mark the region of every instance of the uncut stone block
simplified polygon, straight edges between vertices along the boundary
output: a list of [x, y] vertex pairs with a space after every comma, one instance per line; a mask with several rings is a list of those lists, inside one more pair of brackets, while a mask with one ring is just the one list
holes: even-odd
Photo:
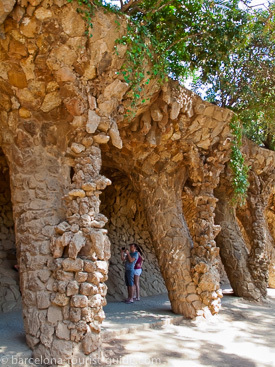
[[41, 343], [47, 347], [51, 347], [52, 341], [53, 341], [54, 327], [49, 325], [45, 323], [41, 325], [41, 333], [40, 337]]
[[71, 307], [70, 309], [69, 316], [69, 320], [73, 322], [77, 322], [81, 320], [81, 308], [79, 308]]
[[68, 329], [68, 325], [62, 322], [59, 322], [56, 331], [56, 335], [59, 339], [70, 340], [70, 330]]
[[107, 280], [107, 276], [102, 274], [103, 273], [97, 272], [92, 272], [94, 273], [89, 273], [87, 281], [92, 283], [97, 286], [102, 282], [105, 282], [103, 281]]
[[57, 289], [59, 293], [66, 293], [66, 289], [68, 282], [69, 281], [59, 281], [55, 284], [57, 285]]
[[106, 261], [96, 261], [96, 264], [95, 262], [97, 269], [98, 270], [104, 274], [108, 274], [108, 262]]
[[53, 298], [52, 301], [52, 303], [58, 306], [66, 306], [69, 302], [69, 296], [68, 298], [65, 294], [61, 293], [56, 293]]
[[89, 297], [89, 306], [94, 308], [99, 307], [103, 304], [102, 303], [103, 297], [102, 299], [101, 295], [97, 294], [91, 297]]
[[55, 228], [56, 233], [62, 235], [64, 232], [69, 231], [70, 227], [70, 225], [66, 222], [65, 221], [61, 223], [57, 226]]
[[88, 296], [93, 295], [97, 293], [98, 289], [97, 287], [90, 283], [85, 282], [80, 285], [80, 292], [83, 296], [84, 295]]
[[50, 323], [56, 325], [59, 320], [60, 322], [63, 318], [62, 311], [60, 307], [54, 306], [50, 306], [47, 313], [47, 318]]
[[69, 245], [69, 249], [68, 253], [70, 258], [76, 259], [77, 256], [81, 249], [85, 246], [86, 240], [81, 231], [75, 233]]
[[76, 307], [81, 307], [79, 308], [87, 307], [88, 303], [88, 299], [87, 296], [83, 295], [74, 295], [73, 297], [72, 295], [71, 302], [71, 306]]
[[94, 272], [96, 270], [96, 266], [95, 262], [87, 260], [84, 260], [84, 271], [90, 273], [90, 272]]
[[63, 261], [62, 266], [65, 271], [74, 272], [78, 272], [83, 270], [83, 260], [79, 258], [75, 259], [68, 258]]
[[79, 289], [79, 285], [77, 281], [70, 281], [67, 286], [67, 288], [66, 292], [67, 296], [70, 296], [78, 294]]
[[79, 272], [75, 274], [75, 278], [77, 282], [81, 283], [86, 281], [88, 276], [88, 273], [84, 272]]
[[88, 332], [82, 342], [82, 347], [85, 354], [88, 355], [98, 349], [100, 345], [100, 337], [95, 334], [91, 332]]
[[72, 355], [73, 345], [74, 344], [70, 341], [55, 339], [52, 345], [52, 355], [57, 359], [63, 360], [64, 361], [66, 359], [70, 359]]
[[82, 308], [81, 310], [81, 314], [82, 320], [83, 320], [87, 322], [92, 322], [94, 319], [94, 314], [95, 314], [93, 309], [90, 307], [85, 307], [87, 308]]
[[67, 281], [75, 279], [74, 278], [74, 274], [72, 272], [68, 272], [60, 270], [59, 269], [56, 273], [56, 276], [57, 280], [62, 280], [60, 281], [65, 280], [63, 281], [67, 280]]
[[38, 292], [37, 295], [37, 307], [40, 309], [45, 309], [49, 308], [51, 304], [50, 300], [50, 296], [49, 293], [43, 292]]

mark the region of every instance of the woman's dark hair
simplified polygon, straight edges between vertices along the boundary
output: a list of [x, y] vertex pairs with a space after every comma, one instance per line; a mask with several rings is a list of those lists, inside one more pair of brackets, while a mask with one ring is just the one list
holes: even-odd
[[141, 246], [140, 245], [136, 245], [136, 248], [139, 253], [143, 256], [143, 250]]

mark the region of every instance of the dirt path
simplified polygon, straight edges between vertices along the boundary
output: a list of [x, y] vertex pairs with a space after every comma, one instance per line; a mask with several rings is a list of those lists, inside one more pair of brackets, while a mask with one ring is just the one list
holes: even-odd
[[[269, 289], [267, 302], [260, 304], [249, 302], [232, 295], [230, 290], [224, 289], [225, 296], [222, 301], [223, 308], [218, 315], [208, 320], [182, 321], [176, 325], [171, 324], [150, 328], [144, 328], [144, 317], [155, 325], [154, 319], [169, 321], [169, 302], [162, 298], [150, 299], [145, 299], [138, 305], [134, 305], [130, 314], [129, 305], [117, 304], [110, 304], [108, 313], [110, 326], [105, 322], [105, 332], [109, 333], [113, 328], [119, 332], [119, 327], [131, 326], [136, 332], [129, 334], [124, 334], [103, 343], [105, 362], [101, 364], [97, 359], [90, 361], [90, 367], [97, 366], [141, 367], [145, 366], [174, 367], [275, 367], [275, 289]], [[31, 361], [31, 352], [25, 344], [21, 312], [6, 315], [0, 326], [0, 366], [7, 367], [34, 367]], [[75, 367], [80, 367], [80, 363], [76, 363]], [[176, 320], [183, 320], [179, 316]], [[145, 307], [147, 312], [141, 310]], [[122, 318], [126, 318], [124, 324]], [[24, 362], [19, 361], [21, 357]]]
[[184, 321], [177, 325], [168, 325], [158, 328], [137, 331], [133, 334], [126, 334], [104, 343], [105, 366], [128, 366], [198, 367], [275, 367], [275, 290], [268, 289], [268, 301], [263, 304], [252, 303], [228, 294], [223, 299], [223, 306], [220, 314], [210, 320]]

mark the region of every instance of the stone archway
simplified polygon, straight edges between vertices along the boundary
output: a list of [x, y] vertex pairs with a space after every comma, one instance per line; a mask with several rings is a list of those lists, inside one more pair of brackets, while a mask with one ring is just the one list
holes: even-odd
[[16, 253], [16, 249], [13, 217], [11, 197], [9, 169], [7, 161], [1, 148], [0, 149], [0, 312], [7, 312], [21, 308], [21, 297], [19, 287], [19, 278], [18, 274], [13, 267], [17, 264]]
[[107, 284], [108, 288], [107, 301], [117, 301], [122, 299], [127, 296], [126, 288], [124, 282], [124, 268], [120, 258], [120, 249], [123, 245], [127, 247], [129, 243], [134, 242], [141, 246], [145, 258], [142, 275], [140, 279], [140, 291], [142, 297], [163, 293], [167, 291], [161, 274], [150, 234], [144, 211], [137, 192], [135, 192], [131, 183], [127, 177], [119, 171], [115, 170], [106, 170], [103, 174], [112, 180], [112, 185], [105, 189], [100, 197], [101, 203], [100, 212], [109, 219], [106, 227], [111, 244], [111, 257], [109, 263], [109, 271]]

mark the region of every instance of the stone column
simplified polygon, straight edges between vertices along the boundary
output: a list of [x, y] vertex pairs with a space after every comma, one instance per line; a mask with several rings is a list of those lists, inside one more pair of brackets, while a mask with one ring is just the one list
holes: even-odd
[[268, 224], [268, 234], [269, 254], [270, 259], [269, 272], [269, 284], [268, 284], [270, 288], [275, 288], [275, 186], [270, 196], [267, 208], [265, 212], [265, 217]]
[[218, 235], [216, 240], [220, 250], [221, 258], [229, 280], [234, 292], [238, 296], [250, 299], [260, 300], [262, 296], [265, 296], [266, 292], [265, 290], [266, 284], [259, 287], [259, 282], [255, 280], [251, 272], [248, 249], [244, 241], [240, 228], [237, 223], [236, 212], [230, 203], [230, 196], [228, 196], [228, 192], [230, 189], [223, 179], [220, 187], [215, 192], [218, 199], [216, 213], [215, 222], [221, 227], [221, 231]]
[[9, 170], [7, 162], [0, 146], [0, 312], [9, 312], [17, 309], [17, 310], [22, 308], [21, 303], [21, 297], [19, 289], [19, 279], [18, 274], [14, 271], [13, 267], [16, 263], [15, 243], [14, 234], [13, 212], [11, 200]]
[[64, 359], [70, 364], [72, 359], [89, 363], [85, 356], [98, 358], [100, 351], [100, 326], [105, 316], [102, 308], [106, 303], [107, 286], [103, 283], [107, 280], [108, 266], [108, 260], [110, 256], [110, 244], [107, 234], [107, 230], [103, 228], [107, 220], [99, 211], [99, 193], [112, 182], [99, 174], [101, 166], [101, 156], [99, 147], [91, 146], [81, 151], [74, 145], [76, 153], [71, 189], [66, 196], [66, 219], [56, 227], [56, 235], [52, 238], [51, 249], [54, 259], [53, 266], [54, 274], [53, 293], [51, 297], [51, 304], [50, 308], [55, 330], [51, 353], [54, 357], [59, 356]]
[[193, 281], [196, 286], [196, 291], [204, 307], [207, 306], [205, 310], [209, 309], [212, 314], [218, 313], [221, 307], [222, 292], [220, 288], [219, 261], [219, 249], [216, 245], [215, 239], [220, 230], [220, 226], [215, 224], [215, 210], [217, 200], [214, 195], [214, 188], [218, 185], [220, 175], [224, 168], [224, 163], [227, 158], [227, 149], [228, 141], [218, 145], [215, 150], [207, 152], [204, 156], [200, 155], [198, 149], [194, 147], [185, 156], [186, 163], [188, 164], [188, 179], [185, 184], [182, 197], [184, 211], [188, 206], [188, 201], [193, 211], [192, 216], [192, 220], [189, 219], [189, 227], [193, 240], [194, 246], [191, 252], [191, 272]]
[[[20, 271], [20, 286], [22, 294], [23, 315], [27, 344], [31, 347], [35, 358], [40, 358], [43, 364], [71, 366], [72, 360], [77, 361], [77, 365], [87, 365], [91, 356], [98, 358], [100, 351], [100, 325], [105, 316], [102, 308], [106, 303], [105, 296], [108, 289], [104, 283], [107, 278], [110, 244], [104, 226], [107, 220], [99, 211], [99, 194], [111, 182], [99, 173], [101, 166], [101, 156], [99, 147], [90, 146], [79, 152], [77, 143], [73, 143], [74, 156], [68, 160], [54, 150], [56, 155], [48, 153], [47, 148], [38, 147], [26, 148], [16, 140], [14, 145], [3, 145], [3, 149], [8, 159], [10, 170], [12, 199], [14, 214], [17, 254]], [[75, 167], [71, 182], [69, 161]]]
[[[213, 314], [219, 312], [221, 293], [219, 289], [218, 275], [213, 260], [218, 254], [217, 248], [213, 248], [213, 244], [207, 247], [208, 241], [204, 245], [204, 253], [199, 255], [200, 244], [196, 237], [194, 242], [191, 237], [182, 212], [181, 197], [183, 184], [186, 179], [186, 170], [178, 166], [174, 171], [170, 170], [168, 174], [164, 172], [148, 177], [144, 177], [135, 174], [132, 178], [133, 184], [138, 186], [140, 196], [145, 208], [147, 220], [155, 249], [158, 259], [161, 272], [164, 278], [172, 308], [175, 313], [182, 314], [190, 318], [200, 315], [205, 316], [211, 312]], [[208, 217], [203, 219], [201, 214], [201, 221], [198, 219], [198, 224], [208, 221]], [[210, 199], [201, 197], [199, 199], [205, 203]]]
[[246, 231], [249, 240], [249, 244], [251, 248], [248, 259], [248, 266], [257, 286], [261, 291], [262, 295], [266, 296], [266, 289], [268, 282], [268, 270], [273, 248], [272, 243], [273, 241], [268, 226], [265, 215], [265, 211], [267, 207], [273, 182], [272, 176], [266, 176], [262, 177], [257, 175], [252, 171], [250, 174], [250, 185], [247, 197], [247, 203], [245, 209], [241, 209], [237, 210], [237, 215]]
[[[193, 318], [196, 314], [196, 302], [199, 302], [199, 297], [196, 295], [190, 272], [190, 252], [193, 245], [189, 232], [183, 217], [180, 202], [182, 173], [179, 173], [169, 177], [163, 174], [157, 176], [143, 177], [139, 177], [139, 186], [140, 196], [146, 212], [147, 220], [158, 260], [161, 272], [165, 282], [173, 311], [179, 314], [183, 314], [187, 317]], [[137, 186], [137, 175], [133, 178], [133, 184]]]
[[[54, 228], [65, 215], [65, 208], [61, 201], [69, 181], [69, 169], [64, 163], [61, 156], [49, 154], [45, 148], [25, 146], [27, 140], [21, 141], [18, 138], [13, 146], [4, 144], [3, 149], [8, 159], [10, 169], [11, 189], [15, 226], [17, 256], [20, 273], [20, 285], [22, 296], [23, 315], [27, 344], [33, 349], [36, 356], [47, 358], [53, 357], [55, 348], [60, 347], [53, 343], [57, 330], [58, 321], [63, 319], [62, 310], [52, 306], [52, 296], [54, 284], [53, 273], [53, 260], [50, 248], [50, 240], [55, 232]], [[70, 353], [66, 346], [66, 354]]]

